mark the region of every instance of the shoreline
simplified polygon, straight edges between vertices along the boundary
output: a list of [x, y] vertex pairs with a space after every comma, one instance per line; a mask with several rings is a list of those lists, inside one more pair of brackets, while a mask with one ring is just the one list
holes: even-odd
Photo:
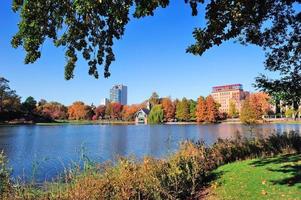
[[27, 125], [31, 125], [44, 126], [48, 126], [73, 125], [113, 125], [131, 125], [135, 124], [135, 122], [125, 121], [104, 121], [82, 120], [61, 120], [63, 121], [45, 122], [2, 122], [1, 121], [0, 126], [8, 126]]
[[[95, 121], [91, 120], [57, 120], [59, 121], [49, 122], [34, 122], [30, 121], [14, 122], [0, 122], [0, 126], [8, 126], [27, 125], [48, 126], [72, 125], [133, 125], [137, 124], [133, 121], [111, 121], [103, 120], [105, 121], [99, 120]], [[186, 122], [168, 122], [160, 124], [161, 125], [199, 125], [230, 124], [239, 124], [243, 125], [243, 124], [240, 120], [236, 119], [229, 119], [231, 120], [227, 120], [221, 121], [217, 123], [208, 123]], [[296, 120], [286, 119], [288, 120], [282, 119], [274, 119], [270, 120], [266, 120], [253, 125], [268, 124], [301, 124], [301, 119], [294, 121]]]

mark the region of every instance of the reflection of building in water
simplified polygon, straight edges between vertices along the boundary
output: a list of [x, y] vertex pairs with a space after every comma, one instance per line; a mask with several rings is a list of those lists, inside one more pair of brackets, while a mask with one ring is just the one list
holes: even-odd
[[219, 107], [220, 112], [229, 113], [229, 110], [231, 101], [235, 104], [236, 108], [236, 109], [240, 110], [242, 103], [242, 102], [249, 94], [249, 92], [243, 91], [243, 86], [240, 84], [234, 84], [230, 85], [218, 86], [212, 88], [212, 92], [211, 94], [215, 101], [221, 105], [220, 109]]

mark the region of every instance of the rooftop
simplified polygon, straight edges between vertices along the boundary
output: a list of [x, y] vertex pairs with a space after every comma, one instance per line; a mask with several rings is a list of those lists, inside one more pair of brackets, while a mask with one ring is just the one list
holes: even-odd
[[220, 92], [224, 91], [239, 90], [243, 90], [243, 88], [242, 84], [229, 84], [231, 85], [216, 86], [212, 88], [212, 92]]

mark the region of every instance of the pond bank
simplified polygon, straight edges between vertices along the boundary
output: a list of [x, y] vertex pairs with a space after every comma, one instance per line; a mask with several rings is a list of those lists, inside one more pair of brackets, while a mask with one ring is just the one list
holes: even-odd
[[56, 120], [58, 121], [48, 122], [39, 122], [27, 121], [17, 122], [11, 121], [13, 122], [0, 122], [0, 126], [19, 125], [42, 125], [47, 126], [68, 125], [89, 125], [102, 124], [107, 125], [105, 124], [118, 125], [130, 125], [135, 124], [135, 122], [129, 121], [116, 121], [98, 120]]
[[[137, 161], [130, 159], [122, 158], [114, 165], [92, 163], [89, 159], [85, 159], [83, 170], [77, 167], [73, 169], [67, 169], [61, 180], [46, 183], [41, 187], [35, 187], [34, 184], [16, 185], [8, 179], [8, 172], [2, 155], [2, 169], [0, 169], [1, 175], [2, 186], [0, 193], [2, 199], [63, 199], [67, 200], [76, 199], [176, 199], [195, 199], [201, 192], [214, 178], [216, 168], [225, 164], [234, 162], [238, 160], [244, 160], [252, 158], [262, 158], [274, 155], [289, 154], [295, 153], [298, 158], [301, 151], [301, 135], [294, 133], [280, 135], [273, 135], [267, 138], [257, 138], [247, 140], [244, 138], [237, 138], [233, 140], [226, 139], [217, 141], [212, 147], [207, 147], [201, 143], [195, 143], [187, 142], [183, 144], [179, 150], [165, 159], [155, 159], [150, 157], [146, 157], [141, 161]], [[253, 172], [253, 168], [248, 174]]]
[[[61, 125], [98, 125], [96, 124], [105, 125], [133, 125], [137, 124], [133, 121], [129, 121], [113, 120], [112, 121], [108, 120], [55, 120], [57, 121], [49, 122], [45, 122], [23, 121], [16, 121], [4, 122], [0, 122], [0, 126], [15, 125], [40, 125], [49, 126], [54, 125], [52, 126]], [[258, 122], [257, 124], [268, 124], [272, 123], [277, 124], [277, 123], [286, 124], [301, 124], [301, 119], [295, 120], [283, 118], [284, 119], [277, 119], [269, 118], [271, 119], [266, 119], [263, 121]], [[211, 123], [186, 122], [166, 122], [162, 124], [169, 125], [206, 125]], [[243, 124], [240, 120], [236, 118], [237, 119], [229, 119], [221, 121], [215, 124]]]
[[98, 120], [61, 120], [63, 121], [59, 121], [47, 123], [36, 123], [36, 125], [95, 125], [100, 124], [107, 125], [105, 124], [112, 125], [131, 125], [136, 123], [132, 121], [116, 121]]

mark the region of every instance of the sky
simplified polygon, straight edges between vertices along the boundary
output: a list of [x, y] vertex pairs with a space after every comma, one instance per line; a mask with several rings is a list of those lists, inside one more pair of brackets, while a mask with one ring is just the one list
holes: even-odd
[[[245, 90], [254, 91], [253, 84], [256, 76], [260, 73], [266, 74], [263, 63], [265, 59], [263, 50], [255, 46], [246, 46], [230, 41], [209, 50], [200, 57], [185, 53], [186, 48], [195, 41], [191, 34], [194, 28], [205, 25], [203, 13], [196, 17], [192, 17], [190, 7], [182, 1], [172, 1], [169, 7], [157, 10], [154, 16], [141, 19], [132, 19], [126, 27], [125, 34], [121, 40], [115, 41], [114, 49], [116, 60], [110, 67], [111, 76], [107, 79], [101, 76], [98, 80], [88, 74], [88, 64], [83, 60], [79, 60], [76, 67], [74, 79], [68, 81], [64, 80], [64, 68], [65, 64], [64, 49], [55, 47], [48, 41], [43, 45], [42, 56], [36, 63], [28, 65], [24, 64], [25, 51], [21, 48], [15, 49], [11, 47], [10, 40], [17, 31], [17, 25], [19, 21], [19, 15], [11, 11], [11, 1], [4, 1], [0, 8], [0, 76], [4, 77], [10, 81], [10, 87], [15, 90], [23, 99], [32, 95], [36, 100], [45, 99], [49, 101], [57, 101], [69, 105], [74, 101], [81, 100], [88, 104], [98, 105], [104, 97], [109, 97], [109, 89], [115, 84], [123, 84], [128, 86], [128, 104], [139, 103], [150, 97], [151, 93], [155, 91], [162, 97], [169, 96], [173, 98], [185, 98], [197, 99], [200, 95], [205, 96], [211, 93], [211, 88], [218, 85], [239, 83], [243, 84]], [[98, 74], [103, 74], [101, 66]]]

